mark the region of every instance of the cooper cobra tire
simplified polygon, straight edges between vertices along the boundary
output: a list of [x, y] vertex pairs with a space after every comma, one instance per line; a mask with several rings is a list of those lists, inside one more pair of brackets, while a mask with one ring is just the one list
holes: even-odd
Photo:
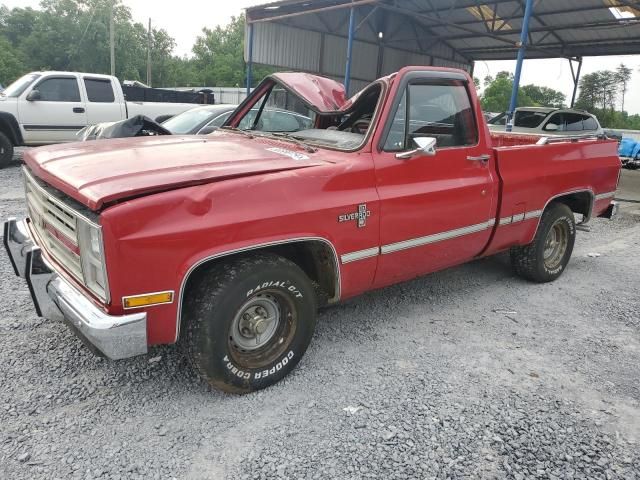
[[563, 273], [569, 261], [574, 247], [576, 232], [574, 215], [567, 205], [559, 203], [551, 203], [543, 213], [536, 234], [532, 243], [528, 245], [511, 249], [511, 261], [514, 269], [517, 274], [529, 280], [541, 283], [553, 281]]
[[273, 254], [257, 254], [216, 265], [201, 274], [190, 286], [185, 299], [185, 333], [181, 341], [191, 364], [202, 378], [214, 387], [230, 393], [245, 393], [265, 388], [276, 383], [293, 370], [304, 354], [314, 333], [317, 311], [317, 302], [313, 284], [302, 270], [293, 262]]
[[14, 148], [13, 144], [11, 141], [4, 133], [0, 132], [0, 168], [6, 167], [13, 158]]

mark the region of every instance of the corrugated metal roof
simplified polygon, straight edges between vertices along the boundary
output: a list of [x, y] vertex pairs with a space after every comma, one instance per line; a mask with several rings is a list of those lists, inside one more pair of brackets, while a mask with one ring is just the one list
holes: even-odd
[[[247, 8], [247, 19], [254, 27], [254, 62], [336, 76], [344, 71], [350, 7], [355, 8], [356, 35], [351, 76], [356, 80], [369, 81], [407, 64], [454, 65], [469, 69], [474, 60], [503, 60], [516, 58], [525, 3], [518, 0], [406, 0], [285, 0]], [[574, 58], [590, 56], [640, 54], [640, 18], [623, 18], [610, 9], [612, 5], [640, 15], [640, 11], [629, 8], [639, 2], [624, 0], [534, 0], [534, 10], [530, 25], [530, 44], [527, 50], [527, 58], [544, 58], [557, 57]]]

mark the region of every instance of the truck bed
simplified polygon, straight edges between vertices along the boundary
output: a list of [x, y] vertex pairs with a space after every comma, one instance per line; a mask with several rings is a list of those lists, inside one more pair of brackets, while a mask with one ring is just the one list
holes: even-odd
[[500, 204], [497, 216], [496, 232], [488, 249], [489, 253], [502, 250], [513, 244], [525, 245], [532, 241], [536, 231], [539, 219], [548, 203], [559, 197], [570, 197], [577, 204], [587, 205], [580, 212], [586, 220], [604, 213], [614, 196], [617, 187], [620, 161], [617, 155], [617, 141], [586, 138], [546, 144], [536, 144], [541, 137], [532, 135], [496, 133], [491, 135], [494, 144], [493, 148], [500, 185]]

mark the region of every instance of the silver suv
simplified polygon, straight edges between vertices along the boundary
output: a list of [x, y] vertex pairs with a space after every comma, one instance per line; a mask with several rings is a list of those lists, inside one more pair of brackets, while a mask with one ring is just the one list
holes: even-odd
[[[572, 109], [562, 109], [543, 107], [520, 107], [515, 112], [513, 132], [541, 135], [558, 135], [567, 136], [591, 134], [604, 134], [603, 130], [595, 116], [585, 111]], [[507, 114], [503, 113], [487, 122], [491, 131], [506, 131], [505, 125]]]

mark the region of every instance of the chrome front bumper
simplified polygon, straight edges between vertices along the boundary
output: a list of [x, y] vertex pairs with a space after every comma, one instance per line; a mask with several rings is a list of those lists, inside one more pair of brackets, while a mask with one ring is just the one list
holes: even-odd
[[96, 306], [79, 290], [57, 273], [34, 242], [26, 221], [21, 221], [11, 218], [4, 225], [4, 236], [3, 241], [16, 275], [25, 279], [28, 285], [37, 315], [54, 320], [64, 320], [81, 339], [93, 350], [111, 359], [121, 359], [147, 353], [147, 320], [145, 312], [119, 316], [110, 316]]

